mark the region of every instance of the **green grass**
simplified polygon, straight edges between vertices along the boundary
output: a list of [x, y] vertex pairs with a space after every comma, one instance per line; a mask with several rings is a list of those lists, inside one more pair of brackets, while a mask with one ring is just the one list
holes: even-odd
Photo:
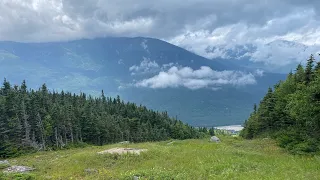
[[[212, 143], [208, 142], [209, 139], [176, 141], [168, 145], [169, 141], [163, 142], [122, 145], [118, 144], [99, 147], [90, 147], [52, 152], [43, 152], [12, 159], [8, 160], [13, 164], [35, 167], [37, 170], [31, 173], [36, 179], [106, 179], [133, 179], [133, 176], [138, 176], [142, 179], [202, 179], [258, 179], [283, 180], [320, 179], [320, 156], [294, 156], [277, 147], [274, 141], [266, 139], [264, 140], [243, 140], [240, 138], [229, 137], [225, 136], [220, 144]], [[149, 150], [139, 156], [135, 155], [98, 155], [97, 152], [114, 147], [127, 147], [145, 148]], [[85, 169], [94, 169], [98, 171], [85, 172]]]
[[9, 165], [5, 164], [0, 164], [0, 170], [4, 169], [9, 167]]

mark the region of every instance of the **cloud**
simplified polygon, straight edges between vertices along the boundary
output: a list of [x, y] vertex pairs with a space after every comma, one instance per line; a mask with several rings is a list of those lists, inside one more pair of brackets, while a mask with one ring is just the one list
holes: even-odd
[[119, 65], [124, 65], [124, 63], [123, 59], [119, 59], [118, 62]]
[[189, 67], [179, 67], [173, 66], [167, 71], [162, 71], [158, 74], [150, 78], [139, 81], [135, 83], [135, 87], [145, 87], [157, 89], [158, 88], [172, 88], [183, 87], [194, 90], [204, 88], [210, 88], [217, 91], [219, 87], [224, 85], [241, 86], [255, 84], [256, 82], [254, 75], [250, 73], [245, 73], [237, 71], [215, 71], [208, 67], [203, 65], [200, 69], [194, 70]]
[[148, 49], [147, 40], [143, 40], [145, 41], [141, 42], [141, 44], [140, 44], [143, 49], [145, 50], [149, 53], [150, 53]]
[[[301, 27], [307, 24], [311, 21], [317, 21], [318, 9], [319, 1], [302, 1], [282, 0], [284, 1], [271, 0], [267, 1], [263, 0], [251, 1], [253, 0], [199, 0], [195, 1], [189, 0], [165, 0], [153, 2], [149, 2], [144, 0], [120, 0], [116, 1], [108, 0], [49, 0], [45, 1], [35, 0], [2, 0], [0, 3], [0, 11], [1, 39], [6, 39], [22, 41], [53, 41], [87, 37], [110, 36], [150, 36], [165, 39], [169, 39], [188, 32], [197, 32], [201, 30], [211, 32], [222, 27], [227, 27], [231, 25], [240, 24], [248, 25], [249, 28], [254, 27], [262, 27], [264, 31], [261, 33], [274, 35], [278, 33], [283, 34]], [[268, 22], [273, 28], [264, 27]], [[307, 18], [307, 22], [302, 20]]]
[[151, 61], [150, 58], [143, 57], [143, 59], [140, 63], [139, 65], [134, 65], [129, 68], [129, 70], [131, 73], [131, 75], [145, 74], [152, 73], [157, 73], [161, 71], [165, 71], [169, 69], [174, 66], [179, 66], [179, 64], [177, 63], [169, 62], [171, 63], [159, 65], [156, 61]]
[[[248, 54], [252, 61], [263, 61], [268, 43], [279, 40], [286, 40], [305, 45], [312, 49], [319, 49], [313, 45], [320, 45], [320, 15], [319, 11], [320, 1], [316, 0], [303, 1], [299, 0], [258, 0], [254, 1], [250, 0], [167, 0], [157, 1], [135, 0], [90, 0], [0, 0], [0, 40], [32, 42], [63, 41], [84, 38], [91, 38], [109, 36], [143, 36], [159, 38], [188, 49], [198, 54], [211, 58], [229, 58], [228, 50], [235, 48], [239, 45], [252, 44], [258, 48], [256, 54]], [[272, 53], [273, 59], [266, 59], [266, 63], [272, 63], [276, 65], [274, 60], [282, 61], [277, 66], [288, 64], [283, 57], [289, 53], [293, 54], [298, 49], [278, 47], [278, 53]], [[298, 62], [297, 57], [289, 61]], [[146, 44], [142, 43], [143, 48], [147, 48]]]
[[167, 64], [163, 64], [161, 68], [162, 71], [166, 71], [172, 67], [175, 66], [180, 67], [180, 66], [177, 62], [175, 63], [171, 62]]
[[318, 54], [320, 51], [320, 45], [310, 46], [305, 45], [297, 43], [285, 41], [281, 41], [277, 40], [267, 44], [261, 44], [257, 45], [257, 50], [252, 53], [250, 53], [251, 60], [255, 62], [263, 62], [267, 65], [274, 66], [284, 66], [289, 65], [293, 63], [299, 63], [305, 61], [310, 55], [311, 54]]
[[262, 76], [264, 75], [264, 71], [259, 69], [257, 69], [254, 74], [257, 76], [263, 77]]
[[[316, 19], [319, 17], [318, 12], [312, 9], [297, 9], [289, 14], [273, 18], [266, 21], [262, 24], [251, 24], [239, 22], [240, 23], [226, 25], [216, 28], [212, 31], [203, 29], [196, 31], [190, 31], [175, 37], [170, 40], [171, 43], [187, 48], [189, 50], [208, 58], [228, 58], [239, 59], [246, 57], [252, 61], [257, 62], [262, 62], [267, 65], [280, 66], [285, 66], [292, 63], [300, 62], [310, 55], [312, 53], [314, 54], [320, 52], [320, 21]], [[236, 54], [239, 50], [245, 53]], [[231, 50], [234, 54], [230, 54]]]
[[149, 58], [143, 57], [143, 59], [140, 64], [141, 65], [135, 65], [130, 67], [129, 70], [131, 73], [131, 75], [148, 73], [154, 72], [158, 71], [160, 67], [159, 66], [155, 61], [151, 61]]

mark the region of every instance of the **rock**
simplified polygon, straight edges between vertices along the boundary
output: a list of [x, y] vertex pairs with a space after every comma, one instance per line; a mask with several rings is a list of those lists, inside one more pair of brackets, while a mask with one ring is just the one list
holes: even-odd
[[121, 141], [123, 142], [119, 142], [119, 144], [129, 144], [131, 142], [129, 141]]
[[141, 152], [147, 151], [147, 149], [143, 149], [127, 148], [111, 148], [113, 149], [109, 149], [104, 151], [98, 152], [98, 154], [108, 154], [106, 153], [113, 154], [125, 154], [130, 153], [140, 155], [140, 151]]
[[25, 166], [12, 166], [8, 168], [7, 168], [2, 172], [7, 173], [20, 173], [27, 172], [35, 170], [35, 168], [33, 168]]
[[212, 136], [210, 139], [211, 143], [212, 142], [220, 143], [220, 139], [216, 136]]
[[133, 176], [133, 180], [138, 180], [140, 178], [137, 176]]
[[90, 174], [98, 173], [98, 170], [94, 169], [85, 169], [85, 171], [84, 169], [85, 173]]
[[167, 143], [167, 145], [170, 145], [174, 143], [174, 141]]
[[10, 166], [10, 163], [6, 160], [2, 161], [0, 161], [0, 165], [6, 165]]
[[10, 167], [10, 163], [6, 160], [2, 161], [0, 161], [0, 170], [5, 169], [9, 167]]

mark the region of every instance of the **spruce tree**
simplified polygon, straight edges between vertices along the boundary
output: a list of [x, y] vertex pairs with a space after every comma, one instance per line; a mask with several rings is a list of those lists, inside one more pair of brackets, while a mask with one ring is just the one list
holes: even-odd
[[315, 60], [313, 55], [311, 55], [307, 62], [306, 68], [305, 71], [305, 83], [308, 84], [313, 80], [313, 68]]

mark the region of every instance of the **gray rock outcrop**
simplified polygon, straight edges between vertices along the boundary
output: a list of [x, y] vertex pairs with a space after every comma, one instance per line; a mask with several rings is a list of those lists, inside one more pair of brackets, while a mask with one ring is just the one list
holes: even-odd
[[0, 165], [5, 165], [10, 166], [10, 163], [6, 160], [2, 161], [0, 161]]
[[212, 136], [210, 139], [211, 143], [212, 142], [220, 143], [220, 139], [216, 136]]
[[7, 173], [22, 173], [32, 171], [36, 169], [34, 168], [33, 168], [25, 166], [12, 166], [7, 168], [2, 172]]

